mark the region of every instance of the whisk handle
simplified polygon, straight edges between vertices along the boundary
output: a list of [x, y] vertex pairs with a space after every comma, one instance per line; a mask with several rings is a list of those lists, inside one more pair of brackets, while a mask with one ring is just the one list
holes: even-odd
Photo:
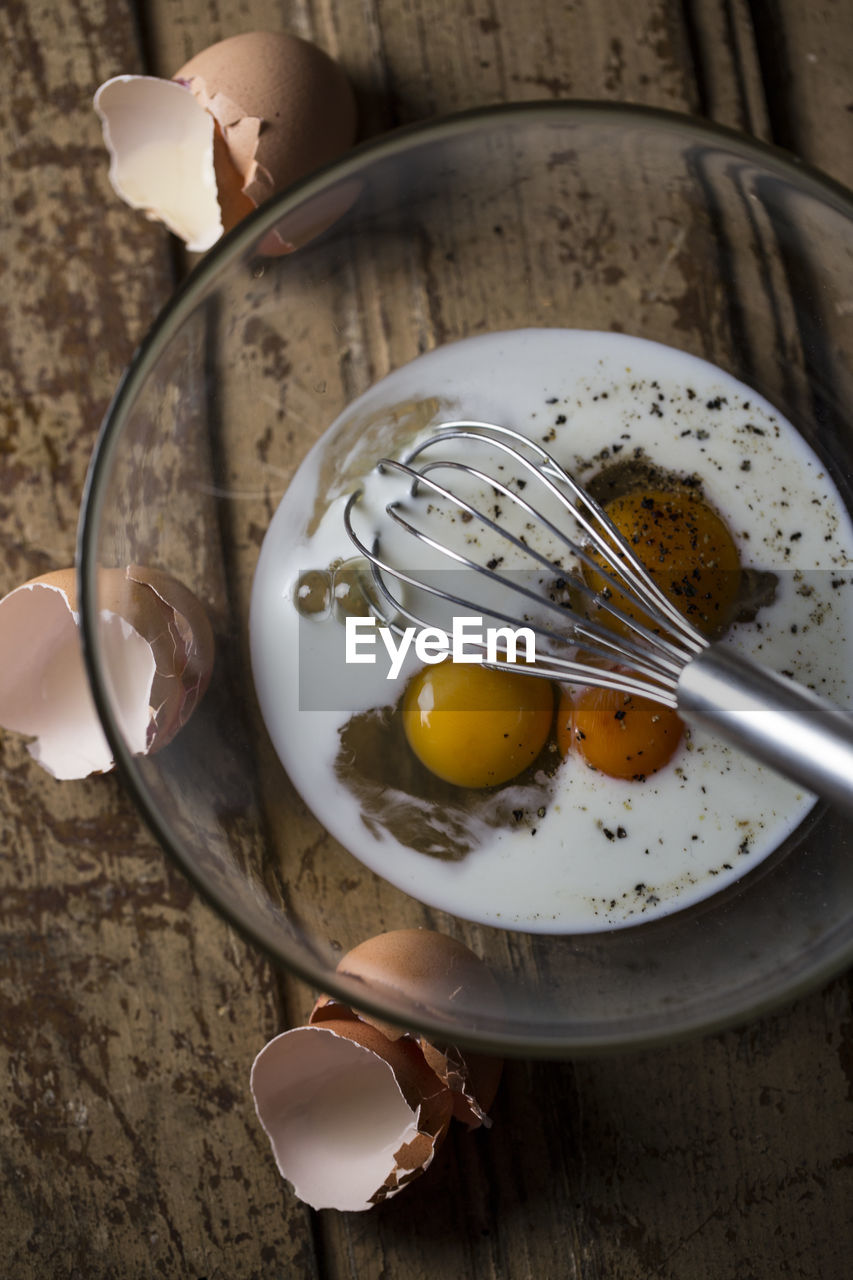
[[794, 681], [762, 667], [724, 645], [711, 645], [687, 665], [679, 678], [677, 694], [679, 714], [690, 723], [700, 725], [822, 797], [853, 816], [853, 716]]

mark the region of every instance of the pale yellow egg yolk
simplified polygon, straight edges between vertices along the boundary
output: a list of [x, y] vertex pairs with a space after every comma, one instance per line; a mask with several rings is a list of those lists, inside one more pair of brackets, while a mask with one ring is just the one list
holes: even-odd
[[404, 695], [402, 709], [404, 731], [412, 749], [423, 764], [435, 775], [457, 786], [480, 788], [502, 784], [513, 778], [534, 761], [547, 740], [553, 719], [553, 693], [550, 681], [511, 672], [494, 671], [477, 664], [445, 662], [425, 667], [409, 684]]

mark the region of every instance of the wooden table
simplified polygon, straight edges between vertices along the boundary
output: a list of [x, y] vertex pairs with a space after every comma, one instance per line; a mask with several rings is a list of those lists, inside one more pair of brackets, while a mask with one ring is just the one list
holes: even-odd
[[[55, 784], [8, 734], [0, 739], [3, 856], [0, 865], [0, 1054], [2, 1058], [0, 1274], [6, 1277], [359, 1277], [660, 1280], [843, 1279], [853, 1271], [853, 1014], [849, 976], [751, 1026], [663, 1050], [598, 1061], [508, 1064], [490, 1132], [455, 1133], [426, 1179], [379, 1210], [363, 1215], [313, 1214], [280, 1181], [252, 1109], [246, 1079], [253, 1054], [282, 1024], [277, 974], [201, 902], [152, 841], [115, 778]], [[7, 0], [0, 13], [3, 66], [0, 415], [0, 590], [73, 559], [78, 504], [94, 436], [115, 380], [186, 265], [164, 231], [121, 206], [107, 185], [106, 157], [90, 102], [96, 84], [122, 70], [170, 74], [197, 49], [238, 30], [282, 26], [314, 40], [340, 59], [358, 89], [364, 137], [436, 113], [502, 100], [565, 97], [620, 99], [705, 115], [790, 148], [847, 184], [853, 183], [853, 5], [850, 0], [287, 0]]]

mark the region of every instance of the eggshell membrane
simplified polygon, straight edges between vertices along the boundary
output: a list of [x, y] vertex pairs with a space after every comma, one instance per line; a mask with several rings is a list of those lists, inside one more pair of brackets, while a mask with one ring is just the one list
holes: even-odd
[[[503, 1000], [498, 983], [486, 965], [465, 945], [443, 934], [423, 929], [407, 929], [387, 932], [362, 942], [341, 958], [336, 971], [363, 982], [381, 998], [383, 990], [402, 996], [415, 1008], [443, 1007], [454, 999], [473, 1010], [503, 1009]], [[485, 1054], [463, 1053], [455, 1046], [436, 1045], [421, 1035], [415, 1035], [364, 1012], [353, 1010], [354, 1016], [380, 1029], [389, 1039], [414, 1038], [427, 1065], [453, 1095], [453, 1116], [472, 1128], [490, 1124], [487, 1112], [495, 1098], [502, 1071], [502, 1060]], [[324, 995], [316, 1002], [310, 1021], [320, 1022], [346, 1006]]]
[[[110, 769], [113, 761], [90, 691], [80, 643], [74, 568], [44, 574], [16, 588], [0, 600], [0, 725], [30, 738], [27, 748], [34, 759], [56, 778], [71, 779]], [[116, 693], [117, 714], [127, 739], [137, 751], [145, 748], [148, 718], [147, 695], [156, 670], [150, 647], [119, 614], [105, 616], [103, 638], [105, 649], [123, 653], [122, 682]]]
[[297, 1028], [275, 1037], [258, 1054], [251, 1070], [251, 1089], [258, 1117], [270, 1140], [279, 1172], [293, 1184], [296, 1194], [313, 1207], [355, 1211], [366, 1210], [398, 1192], [427, 1168], [445, 1135], [450, 1118], [450, 1099], [446, 1089], [437, 1097], [434, 1077], [405, 1045], [389, 1042], [376, 1028], [351, 1020]]
[[186, 85], [219, 125], [231, 163], [240, 177], [242, 194], [256, 205], [298, 179], [328, 163], [354, 142], [356, 113], [354, 94], [344, 72], [322, 49], [300, 38], [284, 32], [255, 31], [234, 35], [199, 52], [175, 73], [174, 79]]
[[120, 74], [103, 83], [94, 94], [94, 107], [101, 120], [104, 139], [110, 156], [109, 180], [117, 194], [133, 208], [143, 211], [149, 219], [160, 221], [186, 242], [192, 251], [206, 251], [220, 238], [224, 229], [218, 193], [214, 121], [186, 86], [156, 77]]
[[[114, 763], [89, 687], [80, 641], [76, 572], [72, 567], [42, 575], [12, 590], [0, 602], [0, 725], [31, 738], [27, 751], [53, 776], [66, 780], [109, 770]], [[115, 713], [130, 750], [139, 754], [161, 747], [185, 722], [205, 688], [212, 664], [212, 631], [200, 605], [182, 585], [156, 570], [103, 570], [99, 579], [101, 634], [106, 669], [112, 674]]]

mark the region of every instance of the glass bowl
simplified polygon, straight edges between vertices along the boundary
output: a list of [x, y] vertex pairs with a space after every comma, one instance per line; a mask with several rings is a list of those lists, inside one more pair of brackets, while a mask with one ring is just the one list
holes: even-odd
[[[736, 884], [690, 908], [632, 927], [569, 935], [502, 930], [429, 908], [368, 870], [330, 836], [297, 795], [270, 745], [253, 687], [248, 630], [251, 588], [262, 537], [291, 478], [308, 451], [346, 406], [384, 375], [437, 346], [491, 331], [534, 326], [619, 331], [667, 343], [719, 365], [780, 407], [820, 457], [853, 510], [853, 341], [853, 207], [849, 194], [784, 154], [686, 117], [619, 105], [566, 102], [491, 108], [392, 133], [355, 151], [258, 210], [211, 251], [160, 315], [122, 382], [101, 430], [87, 483], [79, 542], [83, 642], [94, 695], [120, 771], [160, 842], [214, 906], [250, 939], [318, 989], [436, 1038], [490, 1050], [559, 1056], [652, 1044], [742, 1021], [826, 979], [853, 960], [853, 838], [848, 824], [820, 805], [782, 847]], [[99, 567], [135, 563], [164, 569], [190, 588], [209, 611], [217, 655], [209, 689], [192, 718], [161, 752], [133, 756], [122, 735], [115, 691], [119, 683], [99, 630]], [[461, 940], [483, 958], [499, 981], [500, 997], [373, 988], [335, 974], [340, 954], [373, 933], [422, 925]], [[330, 486], [352, 480], [341, 440], [323, 453]], [[395, 441], [381, 432], [347, 444], [366, 465]]]

